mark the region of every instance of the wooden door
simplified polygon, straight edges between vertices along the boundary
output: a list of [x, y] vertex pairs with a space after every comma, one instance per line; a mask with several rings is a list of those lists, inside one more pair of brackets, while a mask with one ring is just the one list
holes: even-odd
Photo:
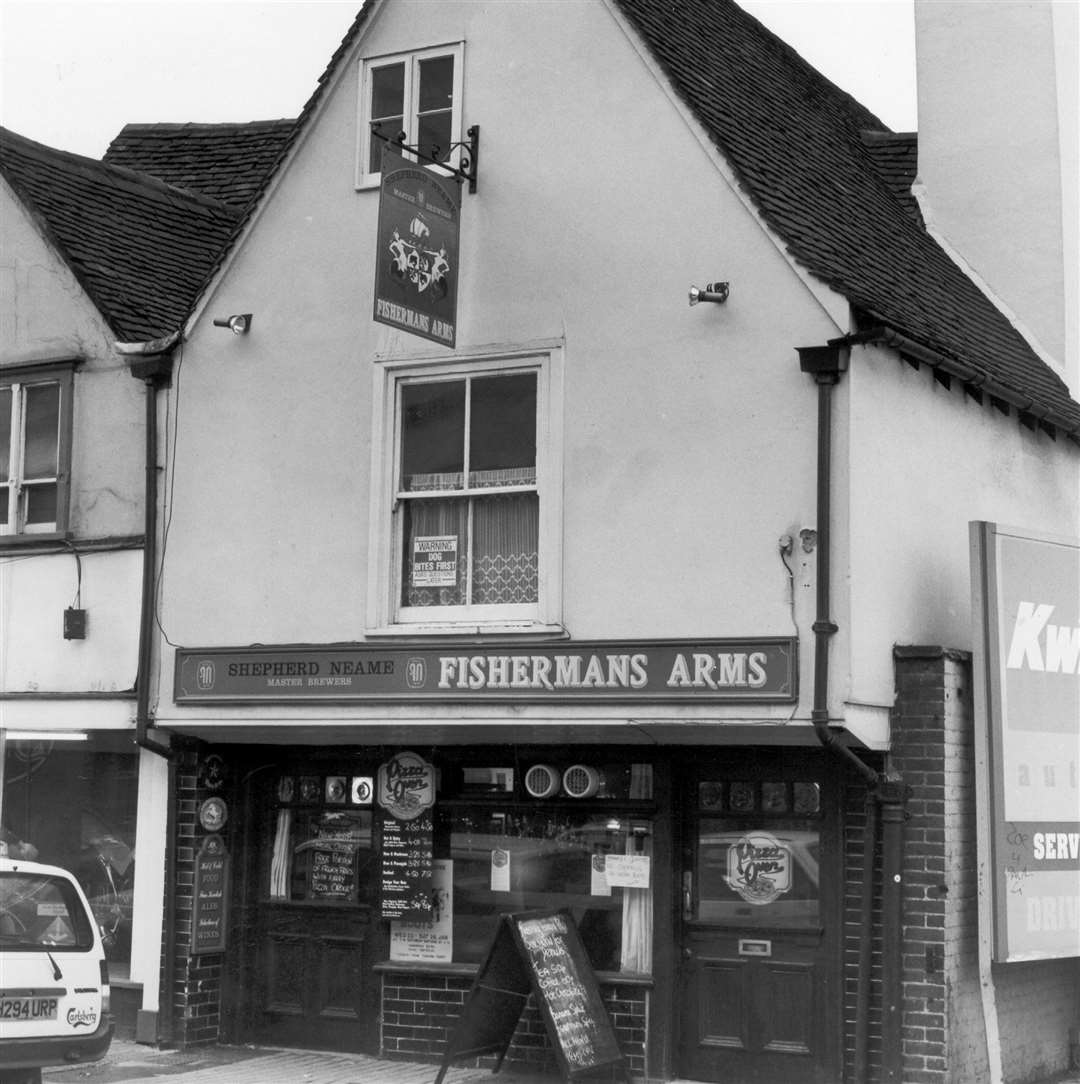
[[313, 909], [286, 905], [269, 907], [263, 914], [260, 953], [261, 1010], [258, 1017], [256, 1041], [282, 1046], [374, 1053], [378, 1052], [378, 978], [373, 971], [370, 916], [355, 910]]
[[777, 753], [760, 757], [726, 755], [694, 767], [685, 820], [681, 949], [683, 957], [680, 1074], [691, 1079], [739, 1084], [828, 1084], [838, 1078], [839, 1001], [835, 995], [838, 939], [836, 905], [839, 877], [835, 804], [825, 778], [811, 769], [821, 758]]
[[385, 951], [377, 915], [377, 863], [375, 857], [371, 777], [335, 774], [319, 764], [285, 767], [260, 781], [261, 799], [254, 804], [264, 825], [253, 848], [259, 868], [249, 877], [258, 899], [246, 909], [252, 923], [249, 1010], [250, 1041], [286, 1046], [372, 1053], [378, 1053], [380, 988], [374, 965]]

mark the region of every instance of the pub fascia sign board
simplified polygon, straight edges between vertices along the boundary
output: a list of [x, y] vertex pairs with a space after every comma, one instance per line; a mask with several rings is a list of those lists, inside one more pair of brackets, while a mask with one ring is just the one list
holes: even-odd
[[459, 184], [384, 147], [382, 162], [382, 177], [376, 245], [377, 250], [373, 320], [449, 347], [455, 347], [461, 193]]
[[980, 849], [990, 859], [979, 863], [986, 879], [980, 898], [992, 901], [988, 934], [995, 962], [1080, 957], [1080, 802], [1080, 539], [1061, 539], [986, 522], [973, 522], [970, 528], [975, 627], [976, 752], [981, 770], [978, 781]]
[[448, 646], [414, 645], [179, 649], [176, 658], [174, 699], [178, 704], [267, 701], [317, 701], [554, 702], [669, 701], [708, 703], [731, 701], [793, 702], [797, 695], [797, 642], [793, 637], [709, 640], [599, 641], [551, 644], [493, 643]]

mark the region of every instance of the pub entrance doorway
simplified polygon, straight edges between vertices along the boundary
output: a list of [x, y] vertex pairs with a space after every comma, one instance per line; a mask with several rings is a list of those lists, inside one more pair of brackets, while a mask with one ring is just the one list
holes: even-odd
[[372, 805], [353, 802], [341, 789], [366, 785], [355, 780], [370, 778], [359, 764], [348, 778], [319, 763], [296, 760], [254, 773], [249, 782], [248, 806], [262, 830], [249, 832], [245, 944], [249, 959], [245, 1042], [378, 1054], [379, 979], [373, 968], [384, 949], [377, 915], [378, 888]]
[[682, 952], [680, 1074], [691, 1079], [729, 1084], [829, 1084], [840, 1076], [839, 896], [842, 882], [837, 788], [817, 750], [723, 750], [687, 766], [682, 778], [690, 782], [683, 826], [681, 948]]

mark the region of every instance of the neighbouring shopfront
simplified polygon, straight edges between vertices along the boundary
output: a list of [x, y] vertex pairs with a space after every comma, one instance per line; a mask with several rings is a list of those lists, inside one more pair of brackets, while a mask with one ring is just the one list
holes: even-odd
[[10, 836], [31, 847], [12, 852], [73, 871], [87, 896], [102, 932], [111, 977], [122, 983], [129, 978], [131, 964], [138, 779], [138, 757], [128, 734], [110, 731], [59, 732], [55, 739], [44, 732], [31, 738], [10, 738], [4, 742], [4, 826]]

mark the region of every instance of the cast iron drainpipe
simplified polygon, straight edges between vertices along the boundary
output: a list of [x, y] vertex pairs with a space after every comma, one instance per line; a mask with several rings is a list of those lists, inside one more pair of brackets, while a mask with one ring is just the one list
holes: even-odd
[[146, 389], [145, 434], [144, 559], [141, 592], [140, 625], [136, 686], [137, 698], [135, 743], [169, 761], [166, 825], [164, 912], [163, 920], [166, 940], [161, 988], [164, 995], [159, 1002], [159, 1019], [165, 1019], [165, 1034], [154, 1038], [172, 1039], [172, 1018], [171, 1007], [175, 962], [170, 941], [175, 922], [175, 844], [173, 826], [173, 810], [175, 806], [175, 750], [149, 737], [147, 732], [151, 724], [150, 692], [155, 594], [157, 507], [157, 401], [159, 388], [170, 385], [173, 365], [172, 349], [181, 341], [181, 332], [176, 332], [168, 337], [143, 343], [116, 343], [117, 352], [126, 356], [132, 377], [143, 381]]
[[875, 813], [880, 806], [882, 830], [882, 912], [883, 934], [882, 983], [883, 1050], [882, 1055], [883, 1080], [891, 1083], [902, 1081], [902, 858], [904, 811], [907, 789], [900, 780], [879, 774], [837, 738], [828, 725], [829, 638], [839, 630], [830, 617], [831, 424], [832, 392], [848, 366], [850, 344], [864, 340], [853, 336], [829, 341], [826, 346], [797, 348], [802, 371], [812, 375], [818, 387], [817, 491], [817, 574], [813, 704], [811, 717], [816, 737], [826, 750], [856, 770], [867, 786], [867, 811], [864, 838], [863, 885], [854, 1064], [857, 1082], [868, 1079], [868, 1047], [874, 838], [876, 834]]

